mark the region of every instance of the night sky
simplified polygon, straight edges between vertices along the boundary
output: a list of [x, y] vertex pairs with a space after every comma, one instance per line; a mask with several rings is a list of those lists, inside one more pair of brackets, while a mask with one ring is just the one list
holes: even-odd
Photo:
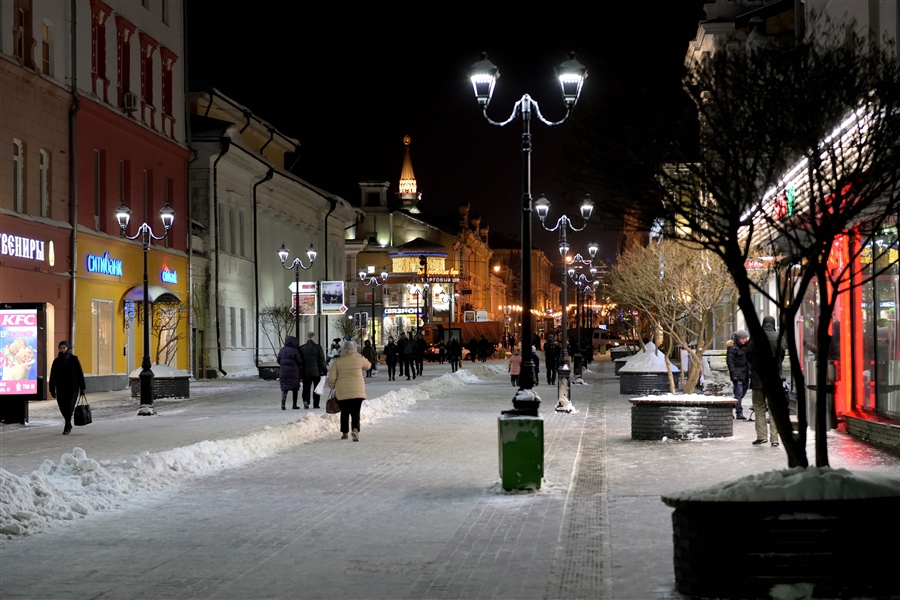
[[[488, 125], [481, 114], [465, 72], [483, 50], [502, 72], [488, 112], [494, 120], [505, 120], [525, 92], [535, 98], [547, 119], [560, 119], [565, 108], [552, 70], [573, 51], [590, 72], [572, 120], [555, 129], [533, 122], [532, 189], [534, 199], [544, 194], [552, 203], [550, 215], [554, 222], [563, 211], [576, 218], [578, 200], [587, 192], [601, 205], [605, 194], [575, 175], [581, 132], [613, 120], [668, 119], [686, 110], [680, 83], [687, 46], [703, 17], [702, 2], [594, 2], [584, 9], [543, 3], [542, 10], [526, 10], [522, 3], [499, 6], [420, 3], [377, 8], [339, 3], [255, 2], [252, 9], [222, 13], [222, 4], [188, 0], [188, 61], [190, 82], [217, 88], [301, 143], [293, 173], [358, 205], [360, 180], [387, 180], [395, 194], [403, 156], [403, 136], [410, 135], [413, 165], [422, 197], [422, 212], [451, 213], [466, 202], [493, 232], [520, 234], [522, 185], [521, 119], [503, 128]], [[574, 250], [584, 252], [591, 239], [601, 242], [601, 254], [611, 258], [615, 252], [614, 223], [597, 218], [584, 233], [569, 235]], [[534, 219], [535, 243], [556, 256], [557, 234], [544, 234]], [[618, 108], [612, 116], [607, 108], [611, 100]]]

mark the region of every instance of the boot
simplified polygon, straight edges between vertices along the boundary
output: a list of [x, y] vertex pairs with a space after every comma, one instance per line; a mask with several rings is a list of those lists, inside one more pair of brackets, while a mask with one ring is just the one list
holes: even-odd
[[357, 429], [353, 429], [352, 432], [352, 439], [355, 443], [359, 441], [359, 432]]
[[344, 440], [349, 439], [349, 437], [347, 433], [342, 433], [342, 435], [340, 439]]
[[286, 400], [287, 392], [282, 392], [281, 404], [281, 408], [282, 410], [286, 410]]

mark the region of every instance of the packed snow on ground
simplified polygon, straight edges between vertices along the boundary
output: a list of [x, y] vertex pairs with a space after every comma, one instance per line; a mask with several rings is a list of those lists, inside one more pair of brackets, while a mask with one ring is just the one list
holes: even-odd
[[707, 402], [712, 399], [721, 400], [721, 397], [715, 398], [699, 394], [673, 394], [669, 392], [663, 394], [642, 396], [634, 399], [639, 400], [661, 402], [676, 400], [680, 402], [700, 401]]
[[[629, 357], [625, 365], [621, 367], [619, 373], [628, 372], [648, 373], [667, 372], [665, 357], [662, 352], [658, 352], [654, 343], [648, 342], [643, 350]], [[673, 373], [677, 373], [681, 370], [672, 363], [671, 367]]]
[[[29, 475], [18, 476], [0, 468], [0, 538], [37, 533], [58, 522], [78, 519], [95, 512], [114, 509], [141, 492], [158, 490], [173, 484], [185, 475], [200, 475], [240, 466], [297, 445], [339, 432], [339, 415], [308, 413], [296, 421], [269, 427], [242, 437], [216, 441], [204, 441], [187, 446], [154, 453], [144, 452], [116, 461], [97, 461], [87, 456], [83, 449], [75, 448], [55, 462], [48, 460]], [[363, 424], [371, 424], [382, 418], [404, 411], [419, 401], [453, 392], [484, 377], [495, 376], [499, 369], [489, 366], [473, 366], [420, 384], [403, 388], [363, 402], [361, 417]]]
[[783, 501], [842, 500], [887, 497], [900, 497], [900, 476], [868, 471], [852, 471], [827, 467], [796, 467], [788, 469], [765, 472], [709, 487], [685, 491], [665, 495], [669, 499], [686, 501], [751, 502]]

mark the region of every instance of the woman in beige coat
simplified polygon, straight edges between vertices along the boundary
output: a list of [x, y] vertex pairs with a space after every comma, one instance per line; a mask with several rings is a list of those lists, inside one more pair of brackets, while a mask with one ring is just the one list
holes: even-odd
[[342, 348], [341, 355], [332, 361], [326, 383], [328, 387], [333, 388], [341, 410], [340, 421], [341, 439], [348, 439], [348, 434], [352, 420], [352, 441], [359, 441], [360, 419], [360, 411], [362, 403], [366, 399], [365, 384], [362, 372], [372, 368], [372, 363], [357, 352], [356, 344], [352, 341], [344, 341]]

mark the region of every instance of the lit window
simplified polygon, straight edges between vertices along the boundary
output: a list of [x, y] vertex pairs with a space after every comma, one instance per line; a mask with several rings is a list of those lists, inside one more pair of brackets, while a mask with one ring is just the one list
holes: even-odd
[[42, 28], [41, 57], [42, 57], [41, 68], [42, 73], [47, 76], [51, 76], [51, 51], [50, 28], [49, 24], [43, 23]]
[[93, 351], [91, 372], [96, 375], [107, 375], [113, 373], [114, 360], [113, 327], [114, 318], [113, 303], [105, 300], [92, 300], [92, 347]]

